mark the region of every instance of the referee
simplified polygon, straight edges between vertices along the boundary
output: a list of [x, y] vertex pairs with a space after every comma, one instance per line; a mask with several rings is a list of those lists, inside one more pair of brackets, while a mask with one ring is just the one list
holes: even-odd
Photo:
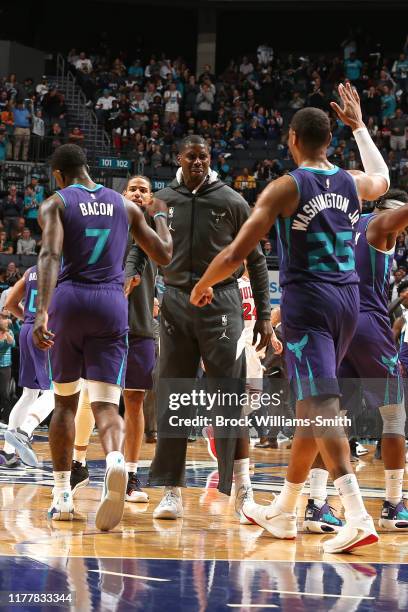
[[[241, 299], [236, 279], [243, 274], [243, 268], [215, 288], [213, 301], [203, 309], [191, 305], [189, 299], [190, 291], [216, 255], [226, 246], [231, 243], [250, 214], [250, 207], [239, 194], [222, 182], [210, 168], [210, 152], [205, 139], [195, 135], [186, 137], [181, 143], [178, 159], [180, 166], [174, 181], [155, 195], [166, 202], [168, 207], [168, 225], [173, 241], [173, 260], [164, 270], [165, 289], [161, 311], [160, 356], [159, 376], [161, 385], [168, 379], [195, 379], [201, 356], [203, 360], [207, 378], [245, 382], [246, 373], [245, 358], [241, 336], [244, 328]], [[168, 437], [159, 424], [158, 441], [150, 472], [150, 485], [166, 486], [163, 498], [153, 513], [154, 518], [176, 519], [183, 515], [180, 487], [185, 486], [185, 462], [188, 436]], [[220, 491], [229, 495], [234, 475], [237, 499], [235, 508], [240, 516], [241, 497], [252, 493], [249, 475], [249, 436], [216, 438]], [[269, 283], [265, 258], [259, 245], [248, 257], [247, 263], [257, 314], [253, 337], [261, 336], [258, 348], [266, 347], [271, 338]], [[169, 412], [167, 406], [159, 405], [160, 421], [168, 426]], [[196, 415], [192, 406], [190, 416]], [[233, 416], [237, 416], [238, 405]]]

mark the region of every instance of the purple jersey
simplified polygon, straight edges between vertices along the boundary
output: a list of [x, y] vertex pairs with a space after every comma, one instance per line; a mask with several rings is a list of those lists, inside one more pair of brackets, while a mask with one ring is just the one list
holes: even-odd
[[355, 269], [355, 226], [360, 214], [360, 204], [354, 180], [350, 174], [336, 166], [329, 170], [300, 167], [290, 173], [297, 185], [300, 197], [296, 212], [291, 217], [283, 218], [279, 216], [276, 221], [276, 228], [278, 240], [278, 252], [280, 263], [280, 282], [282, 286], [299, 282], [322, 282], [340, 285], [358, 283], [358, 276]]
[[92, 189], [76, 184], [57, 192], [63, 201], [65, 206], [62, 221], [64, 229], [63, 258], [62, 267], [59, 278], [59, 283], [69, 280], [91, 284], [124, 284], [124, 259], [128, 237], [128, 217], [123, 197], [114, 191], [101, 185]]
[[363, 215], [357, 225], [356, 232], [356, 265], [360, 279], [359, 287], [360, 297], [360, 312], [375, 311], [382, 314], [388, 319], [388, 309], [389, 281], [394, 255], [394, 248], [386, 252], [378, 250], [368, 243], [366, 235], [367, 229], [369, 224], [376, 215], [372, 213], [371, 214]]
[[24, 323], [29, 324], [33, 324], [35, 319], [36, 313], [36, 300], [38, 291], [37, 286], [37, 266], [33, 266], [26, 271], [25, 276], [25, 286], [24, 309]]

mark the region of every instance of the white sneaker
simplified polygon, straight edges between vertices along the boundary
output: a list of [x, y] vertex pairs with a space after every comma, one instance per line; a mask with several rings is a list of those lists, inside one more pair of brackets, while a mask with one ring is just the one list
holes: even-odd
[[254, 502], [245, 502], [243, 506], [242, 511], [245, 516], [249, 521], [262, 527], [278, 539], [294, 539], [297, 534], [296, 514], [282, 512], [277, 505], [275, 498], [270, 505], [266, 506], [259, 505]]
[[288, 449], [290, 449], [292, 444], [292, 439], [287, 437], [284, 433], [280, 431], [277, 436], [277, 440], [278, 448], [283, 450]]
[[128, 479], [124, 459], [119, 459], [117, 463], [107, 468], [105, 476], [101, 500], [96, 513], [95, 524], [97, 528], [103, 531], [108, 531], [114, 528], [121, 520], [123, 515], [126, 489]]
[[370, 546], [378, 542], [379, 537], [377, 533], [371, 516], [367, 515], [363, 518], [347, 520], [345, 524], [334, 537], [324, 542], [323, 547], [324, 552], [329, 553], [338, 553], [353, 552], [355, 549]]
[[153, 518], [158, 519], [163, 519], [174, 520], [183, 516], [183, 508], [180, 488], [173, 487], [169, 487], [165, 489], [163, 497], [153, 513]]
[[235, 513], [241, 525], [250, 525], [254, 523], [250, 520], [243, 514], [242, 509], [245, 502], [250, 502], [254, 503], [253, 494], [253, 490], [251, 486], [247, 487], [241, 486], [236, 493], [235, 500]]
[[53, 496], [53, 500], [51, 505], [48, 511], [47, 515], [49, 519], [57, 521], [72, 521], [74, 517], [74, 507], [72, 495], [70, 490], [63, 491], [57, 491]]
[[369, 452], [367, 448], [363, 446], [360, 442], [357, 441], [355, 450], [358, 457], [359, 456], [363, 456], [367, 454]]

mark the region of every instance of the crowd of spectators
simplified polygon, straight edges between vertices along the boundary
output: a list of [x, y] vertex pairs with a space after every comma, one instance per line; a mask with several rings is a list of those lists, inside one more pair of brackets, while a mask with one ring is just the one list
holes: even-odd
[[224, 180], [238, 190], [251, 190], [256, 181], [267, 182], [287, 172], [291, 166], [287, 146], [288, 124], [293, 113], [305, 106], [317, 106], [331, 115], [333, 139], [329, 152], [329, 160], [347, 169], [361, 168], [361, 164], [351, 132], [330, 110], [330, 100], [338, 100], [337, 87], [339, 82], [350, 80], [360, 93], [365, 120], [374, 139], [389, 164], [393, 185], [408, 186], [408, 158], [406, 154], [406, 135], [408, 107], [408, 44], [397, 57], [372, 54], [360, 56], [357, 43], [350, 39], [343, 43], [341, 52], [335, 56], [294, 56], [278, 57], [268, 44], [259, 45], [257, 52], [230, 63], [222, 73], [216, 75], [208, 64], [197, 78], [182, 58], [168, 59], [165, 54], [153, 56], [143, 63], [139, 57], [130, 63], [124, 55], [112, 59], [106, 55], [78, 53], [73, 48], [68, 55], [68, 61], [82, 86], [92, 107], [110, 135], [116, 153], [135, 161], [140, 171], [147, 170], [154, 174], [161, 167], [175, 167], [177, 163], [175, 143], [190, 132], [202, 135], [211, 147], [213, 165]]
[[[108, 133], [115, 153], [134, 162], [134, 171], [170, 180], [177, 165], [177, 143], [185, 134], [201, 134], [210, 145], [213, 167], [224, 181], [243, 194], [252, 205], [257, 193], [270, 181], [288, 172], [293, 166], [287, 146], [287, 135], [290, 119], [297, 110], [306, 106], [317, 106], [330, 115], [333, 139], [328, 152], [330, 161], [346, 169], [361, 169], [359, 154], [349, 128], [343, 125], [330, 109], [330, 101], [338, 99], [337, 87], [340, 81], [350, 81], [359, 91], [365, 120], [372, 136], [390, 167], [391, 184], [408, 190], [408, 162], [406, 133], [408, 121], [408, 42], [397, 55], [359, 52], [358, 44], [351, 38], [343, 43], [338, 54], [313, 56], [277, 55], [268, 44], [263, 44], [253, 53], [231, 62], [221, 73], [216, 74], [208, 64], [198, 77], [182, 58], [168, 59], [165, 54], [129, 61], [125, 55], [111, 57], [108, 52], [88, 54], [71, 49], [67, 61], [95, 114]], [[36, 85], [29, 77], [20, 84], [14, 74], [0, 81], [0, 159], [29, 159], [47, 142], [47, 155], [64, 142], [84, 143], [84, 136], [78, 126], [68, 129], [67, 110], [63, 94], [45, 77]], [[36, 222], [37, 197], [34, 183], [24, 191], [23, 217], [32, 233]], [[3, 203], [2, 214], [8, 215]], [[273, 233], [271, 248], [275, 251]]]
[[74, 142], [82, 146], [84, 142], [84, 135], [78, 126], [68, 127], [68, 111], [64, 96], [54, 83], [48, 81], [47, 77], [43, 76], [39, 83], [35, 84], [33, 78], [25, 78], [23, 82], [18, 82], [16, 74], [11, 74], [7, 77], [0, 78], [0, 163], [6, 160], [25, 161], [45, 159], [50, 156], [55, 148], [67, 142]]

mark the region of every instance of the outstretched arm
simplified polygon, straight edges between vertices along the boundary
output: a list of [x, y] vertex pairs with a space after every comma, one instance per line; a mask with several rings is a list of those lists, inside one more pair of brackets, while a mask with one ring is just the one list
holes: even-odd
[[58, 195], [52, 196], [41, 205], [39, 212], [39, 223], [42, 229], [42, 247], [37, 261], [38, 279], [37, 310], [33, 331], [33, 340], [37, 347], [46, 350], [53, 345], [53, 334], [47, 329], [48, 319], [48, 310], [55, 287], [57, 282], [63, 245], [64, 233], [61, 215], [62, 216], [63, 204]]
[[151, 205], [147, 207], [149, 214], [153, 217], [156, 228], [156, 232], [148, 225], [140, 208], [135, 204], [126, 199], [125, 201], [129, 217], [130, 227], [133, 237], [137, 243], [150, 258], [158, 264], [164, 266], [170, 263], [172, 257], [173, 245], [171, 235], [167, 226], [167, 207], [165, 203], [158, 199], [154, 198]]
[[403, 231], [408, 225], [408, 204], [404, 204], [399, 209], [389, 210], [375, 216], [370, 223], [367, 229], [367, 237], [369, 241], [373, 246], [377, 246], [373, 241], [377, 237], [386, 237], [390, 234], [397, 234]]
[[6, 303], [5, 301], [4, 308], [6, 309], [17, 318], [21, 320], [24, 319], [24, 310], [21, 305], [21, 302], [24, 297], [25, 291], [26, 272], [21, 279], [13, 286], [7, 294]]
[[260, 195], [253, 212], [249, 218], [242, 226], [234, 241], [216, 256], [200, 280], [193, 289], [190, 299], [191, 303], [202, 307], [212, 300], [212, 286], [232, 275], [235, 270], [239, 267], [247, 256], [257, 245], [261, 239], [269, 230], [278, 215], [283, 212], [287, 212], [287, 216], [292, 213], [298, 201], [298, 192], [294, 181], [290, 176], [285, 176], [269, 184]]
[[354, 177], [358, 193], [361, 199], [368, 200], [374, 200], [387, 192], [390, 184], [388, 168], [380, 152], [372, 140], [363, 121], [359, 96], [356, 90], [348, 82], [346, 85], [340, 84], [338, 90], [343, 105], [342, 109], [336, 102], [331, 102], [331, 107], [335, 110], [341, 121], [347, 125], [353, 130], [353, 134], [357, 144], [364, 169], [364, 172], [354, 170], [349, 171]]

